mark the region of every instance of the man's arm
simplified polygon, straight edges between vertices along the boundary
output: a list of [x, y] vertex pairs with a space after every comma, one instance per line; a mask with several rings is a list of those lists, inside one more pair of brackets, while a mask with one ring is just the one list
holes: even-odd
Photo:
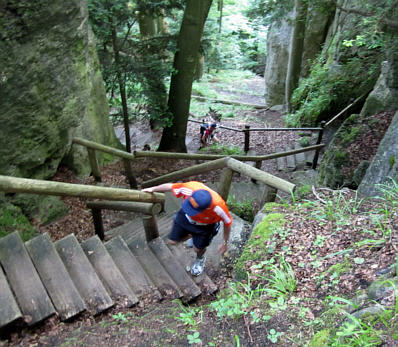
[[228, 243], [231, 229], [231, 226], [226, 226], [224, 223], [224, 226], [223, 243], [219, 248], [219, 252], [222, 254], [223, 254], [227, 251], [228, 247]]
[[141, 191], [144, 192], [152, 193], [155, 192], [164, 192], [171, 191], [172, 189], [172, 183], [167, 183], [163, 184], [156, 186], [142, 189]]

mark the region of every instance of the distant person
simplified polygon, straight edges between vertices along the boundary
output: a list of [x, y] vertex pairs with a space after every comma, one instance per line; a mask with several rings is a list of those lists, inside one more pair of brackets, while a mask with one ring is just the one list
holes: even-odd
[[184, 199], [180, 209], [175, 215], [172, 229], [169, 235], [169, 244], [176, 244], [192, 238], [194, 251], [197, 255], [191, 269], [191, 274], [195, 276], [199, 275], [204, 271], [206, 259], [205, 254], [206, 250], [213, 238], [219, 231], [221, 220], [224, 225], [223, 243], [218, 250], [222, 254], [226, 252], [232, 223], [232, 218], [225, 202], [219, 194], [200, 182], [194, 181], [184, 183], [168, 183], [144, 189], [141, 191], [150, 193], [171, 191], [174, 196]]
[[202, 123], [200, 129], [200, 135], [201, 147], [205, 146], [211, 141], [215, 143], [219, 142], [218, 138], [215, 135], [215, 131], [217, 127], [217, 123], [213, 122], [214, 123], [207, 122], [209, 123]]

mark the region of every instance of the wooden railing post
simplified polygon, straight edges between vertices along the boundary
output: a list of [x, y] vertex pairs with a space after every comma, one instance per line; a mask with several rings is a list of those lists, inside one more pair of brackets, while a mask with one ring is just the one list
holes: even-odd
[[95, 232], [101, 240], [104, 240], [105, 236], [104, 234], [104, 230], [102, 216], [101, 209], [93, 208], [91, 210], [93, 218], [94, 228], [95, 228]]
[[229, 193], [233, 175], [233, 170], [231, 170], [231, 169], [227, 167], [223, 169], [222, 174], [220, 178], [220, 185], [218, 191], [219, 195], [225, 200], [223, 201], [227, 201]]
[[147, 216], [143, 217], [143, 222], [145, 233], [147, 243], [148, 242], [158, 237], [159, 237], [159, 232], [158, 230], [157, 217], [154, 215], [150, 216]]
[[244, 134], [244, 152], [247, 153], [249, 151], [250, 147], [250, 130], [249, 132], [250, 127], [249, 125], [245, 125]]
[[135, 189], [138, 187], [137, 182], [132, 170], [130, 160], [123, 158], [124, 168], [125, 168], [126, 176], [128, 180], [130, 187], [130, 188]]
[[[318, 145], [321, 143], [325, 126], [326, 122], [324, 121], [322, 121], [321, 124], [321, 129], [319, 132], [317, 141], [316, 145]], [[315, 170], [317, 166], [318, 159], [319, 157], [320, 149], [317, 149], [315, 152], [312, 165], [312, 169]]]
[[101, 182], [101, 175], [95, 150], [87, 147], [88, 156], [91, 168], [91, 170], [92, 174], [97, 182]]

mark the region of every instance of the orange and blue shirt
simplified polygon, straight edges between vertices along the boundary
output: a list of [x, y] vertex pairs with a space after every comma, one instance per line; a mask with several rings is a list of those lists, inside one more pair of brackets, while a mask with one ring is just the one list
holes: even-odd
[[197, 190], [203, 189], [207, 191], [211, 194], [212, 198], [212, 202], [210, 206], [204, 211], [200, 212], [196, 215], [189, 217], [194, 221], [199, 223], [208, 224], [213, 224], [222, 221], [226, 227], [232, 225], [232, 218], [227, 206], [225, 202], [219, 194], [200, 182], [194, 181], [189, 182], [181, 183], [172, 183], [172, 192], [175, 197], [185, 199], [191, 197], [193, 193]]

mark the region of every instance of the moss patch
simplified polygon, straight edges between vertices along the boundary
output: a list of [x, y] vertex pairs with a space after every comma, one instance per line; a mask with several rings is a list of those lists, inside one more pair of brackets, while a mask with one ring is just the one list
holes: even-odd
[[37, 232], [26, 217], [22, 212], [20, 208], [9, 203], [4, 203], [0, 209], [0, 237], [5, 236], [15, 231], [18, 231], [21, 237], [24, 242], [32, 238], [37, 235]]
[[285, 222], [284, 218], [284, 214], [280, 213], [269, 213], [254, 229], [250, 238], [242, 254], [237, 261], [235, 268], [235, 272], [237, 279], [245, 278], [246, 268], [247, 265], [254, 261], [262, 259], [267, 252], [267, 242], [273, 234], [283, 227]]

